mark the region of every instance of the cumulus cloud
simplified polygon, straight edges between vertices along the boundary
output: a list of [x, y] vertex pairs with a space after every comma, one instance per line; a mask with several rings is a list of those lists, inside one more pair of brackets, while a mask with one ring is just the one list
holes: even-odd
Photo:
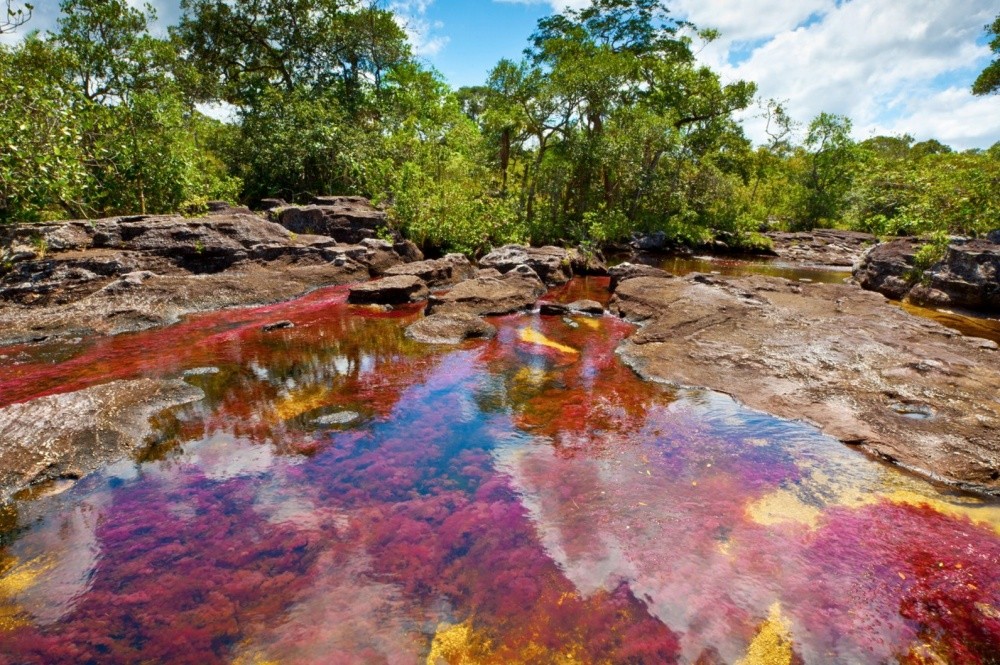
[[434, 0], [394, 0], [389, 3], [389, 8], [395, 15], [400, 26], [406, 33], [412, 45], [414, 53], [419, 56], [433, 56], [440, 52], [448, 43], [449, 38], [440, 32], [444, 27], [442, 22], [428, 20], [426, 16], [428, 8], [432, 5]]
[[[987, 146], [1000, 139], [1000, 110], [994, 100], [973, 97], [967, 89], [979, 68], [986, 62], [988, 50], [979, 39], [997, 7], [989, 0], [852, 0], [848, 2], [816, 0], [731, 3], [726, 0], [680, 0], [674, 6], [701, 27], [718, 27], [724, 37], [704, 49], [699, 56], [729, 80], [744, 79], [757, 82], [762, 97], [786, 100], [791, 115], [805, 123], [823, 110], [852, 117], [858, 139], [877, 133], [910, 133], [919, 139], [936, 138], [959, 148]], [[746, 123], [752, 136], [762, 139], [758, 121]]]

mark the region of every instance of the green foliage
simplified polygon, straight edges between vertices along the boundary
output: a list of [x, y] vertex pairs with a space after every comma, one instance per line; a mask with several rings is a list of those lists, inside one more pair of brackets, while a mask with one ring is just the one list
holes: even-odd
[[[977, 78], [972, 85], [972, 92], [976, 95], [984, 95], [1000, 92], [1000, 57], [995, 57], [992, 61]], [[985, 26], [987, 36], [991, 38], [989, 44], [993, 53], [1000, 56], [1000, 15], [998, 15], [992, 24]]]

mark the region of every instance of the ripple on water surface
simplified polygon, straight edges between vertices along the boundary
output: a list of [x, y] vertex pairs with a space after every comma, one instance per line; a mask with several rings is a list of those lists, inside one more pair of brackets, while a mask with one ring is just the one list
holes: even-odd
[[[92, 342], [52, 359], [24, 349], [7, 354], [0, 385], [5, 402], [71, 390], [117, 378], [186, 375], [207, 397], [156, 417], [157, 445], [143, 460], [118, 463], [57, 494], [23, 498], [0, 550], [0, 662], [349, 663], [740, 662], [995, 662], [1000, 649], [1000, 507], [950, 491], [870, 460], [809, 427], [744, 409], [728, 398], [708, 391], [675, 391], [639, 380], [618, 362], [613, 349], [632, 328], [615, 319], [513, 316], [496, 319], [498, 338], [444, 350], [407, 341], [401, 332], [416, 310], [380, 313], [343, 304], [344, 290], [332, 289], [280, 306], [194, 317], [173, 328]], [[603, 282], [574, 283], [554, 296], [568, 300], [597, 293]], [[260, 324], [279, 318], [294, 320], [295, 328], [264, 334]]]

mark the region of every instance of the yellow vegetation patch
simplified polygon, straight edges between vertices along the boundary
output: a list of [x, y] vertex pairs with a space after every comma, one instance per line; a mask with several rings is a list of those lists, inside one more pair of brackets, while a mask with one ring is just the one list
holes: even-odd
[[577, 323], [591, 329], [596, 330], [600, 327], [600, 320], [595, 318], [587, 317], [574, 317], [572, 320]]
[[313, 386], [302, 390], [294, 391], [275, 404], [275, 408], [278, 419], [282, 421], [291, 419], [308, 412], [327, 405], [330, 394], [329, 388], [321, 386]]
[[44, 575], [54, 567], [54, 561], [47, 557], [39, 557], [20, 564], [12, 557], [4, 557], [0, 562], [0, 594], [0, 632], [10, 631], [30, 623], [28, 616], [14, 601], [15, 597], [35, 585], [40, 579]]
[[569, 354], [579, 354], [578, 350], [550, 339], [538, 331], [532, 328], [523, 328], [520, 332], [520, 340], [525, 343], [541, 345]]
[[426, 665], [534, 665], [540, 663], [556, 665], [578, 665], [586, 661], [578, 655], [579, 649], [574, 647], [563, 652], [554, 652], [529, 639], [522, 645], [513, 650], [508, 647], [495, 645], [486, 637], [473, 631], [470, 621], [455, 625], [442, 623], [438, 626], [426, 661]]
[[814, 528], [817, 523], [821, 513], [820, 509], [805, 503], [791, 491], [780, 489], [762, 497], [747, 506], [747, 515], [755, 522], [762, 525], [769, 526], [782, 523], [795, 522]]
[[790, 627], [782, 615], [780, 603], [776, 602], [770, 607], [768, 617], [761, 626], [748, 648], [746, 655], [738, 661], [736, 665], [791, 665], [793, 658], [793, 651], [790, 631]]

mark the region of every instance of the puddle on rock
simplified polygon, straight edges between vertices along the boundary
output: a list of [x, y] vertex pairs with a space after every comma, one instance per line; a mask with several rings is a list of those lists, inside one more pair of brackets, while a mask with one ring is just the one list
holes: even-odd
[[[401, 332], [416, 310], [383, 313], [347, 308], [343, 289], [329, 289], [285, 305], [193, 317], [172, 328], [90, 342], [54, 362], [43, 350], [0, 377], [3, 403], [123, 378], [178, 375], [207, 366], [219, 371], [187, 373], [207, 397], [156, 416], [157, 445], [144, 462], [124, 461], [85, 477], [64, 492], [20, 500], [0, 545], [0, 662], [33, 663], [349, 663], [990, 662], [1000, 650], [1000, 505], [935, 485], [870, 459], [807, 426], [745, 409], [725, 396], [700, 390], [675, 391], [641, 381], [618, 361], [614, 348], [633, 328], [610, 316], [572, 327], [561, 318], [522, 315], [494, 318], [498, 337], [445, 349], [408, 342]], [[575, 282], [551, 298], [593, 297], [592, 286]], [[296, 327], [263, 335], [259, 325], [282, 317]]]

